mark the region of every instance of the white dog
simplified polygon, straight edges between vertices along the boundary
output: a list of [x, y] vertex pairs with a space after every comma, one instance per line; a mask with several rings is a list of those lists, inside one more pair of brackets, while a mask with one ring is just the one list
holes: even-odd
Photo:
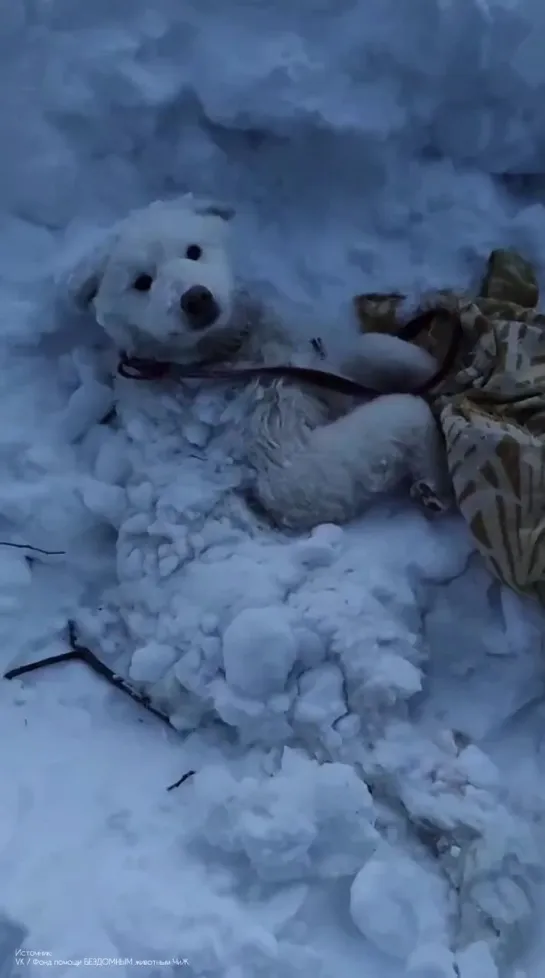
[[[190, 196], [174, 201], [158, 201], [118, 222], [95, 252], [72, 273], [68, 289], [81, 305], [92, 305], [96, 318], [120, 352], [182, 363], [227, 362], [232, 366], [294, 362], [299, 351], [287, 332], [248, 305], [235, 288], [227, 244], [229, 212], [221, 207], [197, 202]], [[406, 481], [413, 495], [431, 510], [442, 511], [451, 505], [451, 493], [442, 438], [426, 401], [408, 393], [385, 394], [364, 404], [286, 380], [251, 382], [251, 408], [244, 434], [248, 464], [254, 475], [252, 495], [278, 525], [300, 531], [325, 522], [343, 523], [359, 515], [378, 495]], [[388, 336], [362, 335], [350, 361], [340, 366], [343, 373], [378, 390], [410, 391], [427, 380], [438, 367], [433, 358], [411, 344]]]

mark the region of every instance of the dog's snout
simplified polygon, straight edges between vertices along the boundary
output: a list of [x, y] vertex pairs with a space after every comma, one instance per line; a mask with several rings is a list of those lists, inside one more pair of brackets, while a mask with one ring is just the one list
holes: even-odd
[[211, 291], [204, 286], [198, 285], [194, 285], [181, 295], [180, 303], [181, 307], [191, 326], [197, 329], [201, 328], [205, 328], [213, 324], [220, 314], [220, 309]]

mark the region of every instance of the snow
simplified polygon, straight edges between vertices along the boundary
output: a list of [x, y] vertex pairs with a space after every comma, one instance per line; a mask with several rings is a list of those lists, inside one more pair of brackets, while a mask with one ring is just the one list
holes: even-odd
[[244, 694], [259, 699], [265, 699], [284, 690], [289, 674], [297, 662], [299, 649], [296, 635], [289, 615], [277, 606], [266, 608], [249, 608], [242, 611], [230, 622], [223, 634], [223, 663], [227, 685]]
[[430, 880], [428, 873], [414, 860], [388, 847], [373, 858], [359, 871], [351, 886], [350, 901], [351, 914], [355, 924], [365, 937], [386, 954], [392, 955], [404, 962], [422, 945], [435, 940], [441, 947], [448, 943], [448, 936], [445, 932], [445, 894], [439, 880]]
[[[57, 667], [0, 685], [0, 877], [0, 977], [13, 978], [40, 957], [66, 976], [81, 962], [88, 973], [206, 978], [360, 978], [541, 978], [545, 947], [537, 925], [544, 910], [543, 614], [490, 580], [458, 518], [429, 521], [403, 499], [386, 500], [351, 527], [323, 526], [299, 539], [277, 533], [243, 503], [237, 423], [246, 409], [245, 393], [190, 384], [176, 391], [119, 379], [113, 392], [99, 328], [67, 309], [62, 290], [76, 253], [85, 253], [98, 233], [130, 207], [189, 189], [234, 203], [233, 248], [239, 281], [310, 337], [319, 335], [333, 351], [348, 341], [352, 294], [394, 288], [416, 298], [423, 287], [475, 284], [490, 248], [511, 244], [543, 267], [543, 68], [536, 45], [544, 13], [536, 0], [423, 0], [417, 7], [384, 0], [285, 2], [118, 0], [77, 6], [64, 0], [13, 0], [2, 14], [0, 135], [6, 148], [0, 162], [1, 353], [0, 526], [0, 546], [0, 631], [3, 669], [65, 649], [65, 623], [73, 617], [84, 640], [117, 672], [132, 679], [171, 720], [171, 732], [78, 665]], [[120, 426], [103, 423], [117, 401]], [[168, 794], [165, 789], [189, 770], [196, 773]]]
[[476, 942], [459, 953], [457, 961], [460, 978], [464, 978], [465, 975], [472, 975], [477, 973], [485, 978], [497, 978], [498, 972], [496, 967], [490, 955], [490, 951], [483, 942]]

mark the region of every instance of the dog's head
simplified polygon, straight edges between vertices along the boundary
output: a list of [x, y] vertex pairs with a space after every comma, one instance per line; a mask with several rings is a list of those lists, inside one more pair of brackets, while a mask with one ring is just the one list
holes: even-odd
[[73, 273], [69, 282], [69, 290], [80, 307], [92, 307], [97, 320], [119, 349], [131, 354], [185, 362], [199, 359], [199, 350], [222, 345], [223, 333], [229, 329], [234, 295], [234, 282], [227, 251], [227, 223], [232, 214], [228, 209], [212, 204], [199, 202], [188, 196], [175, 201], [159, 201], [132, 213], [112, 229], [97, 248]]

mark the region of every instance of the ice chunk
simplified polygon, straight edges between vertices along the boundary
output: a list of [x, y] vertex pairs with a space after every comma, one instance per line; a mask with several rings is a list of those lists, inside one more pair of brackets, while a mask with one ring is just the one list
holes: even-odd
[[174, 663], [177, 657], [177, 652], [173, 647], [155, 642], [151, 642], [138, 648], [133, 653], [130, 664], [129, 675], [133, 681], [138, 682], [154, 683], [160, 680]]
[[334, 562], [338, 554], [343, 538], [343, 531], [340, 527], [329, 524], [323, 524], [316, 528], [308, 539], [298, 544], [295, 554], [298, 561], [309, 569], [329, 566]]
[[196, 810], [191, 815], [197, 832], [204, 832], [210, 844], [227, 853], [244, 855], [260, 878], [269, 881], [303, 880], [308, 877], [334, 879], [353, 875], [375, 850], [379, 837], [374, 825], [373, 802], [366, 786], [347, 765], [337, 764], [320, 765], [295, 751], [284, 750], [282, 769], [268, 778], [252, 776], [237, 780], [223, 768], [208, 768], [194, 780]]
[[458, 766], [465, 774], [469, 782], [477, 787], [487, 788], [496, 786], [499, 782], [500, 776], [498, 768], [480, 749], [473, 745], [470, 745], [460, 752], [458, 759]]
[[407, 978], [457, 978], [454, 955], [448, 947], [436, 944], [422, 944], [411, 954], [407, 963]]
[[499, 971], [494, 961], [489, 946], [483, 941], [478, 941], [468, 946], [456, 955], [457, 970], [459, 978], [499, 978]]
[[262, 698], [283, 690], [288, 676], [297, 658], [297, 644], [290, 616], [281, 609], [273, 607], [243, 610], [227, 627], [223, 637], [223, 653], [227, 682], [241, 692], [253, 697]]
[[83, 486], [82, 495], [84, 504], [91, 512], [100, 517], [104, 517], [114, 525], [119, 524], [125, 509], [126, 495], [124, 489], [119, 486], [89, 478]]
[[320, 666], [307, 672], [300, 678], [299, 683], [300, 694], [294, 710], [294, 719], [302, 723], [311, 723], [319, 726], [326, 725], [330, 726], [348, 711], [343, 695], [344, 677], [339, 667], [333, 664]]
[[359, 872], [352, 884], [350, 896], [350, 908], [353, 921], [362, 934], [380, 950], [402, 961], [406, 961], [424, 939], [440, 934], [444, 923], [441, 888], [436, 879], [410, 857], [396, 853], [386, 847], [382, 847]]

